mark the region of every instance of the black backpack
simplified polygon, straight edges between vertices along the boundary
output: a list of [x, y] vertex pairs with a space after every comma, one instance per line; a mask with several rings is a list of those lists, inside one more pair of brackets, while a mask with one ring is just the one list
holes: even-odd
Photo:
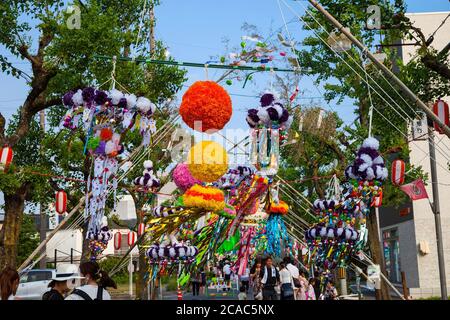
[[[93, 300], [88, 294], [82, 290], [80, 289], [76, 289], [70, 294], [75, 294], [81, 297], [85, 300]], [[97, 296], [94, 300], [103, 300], [103, 287], [99, 286], [97, 292]]]

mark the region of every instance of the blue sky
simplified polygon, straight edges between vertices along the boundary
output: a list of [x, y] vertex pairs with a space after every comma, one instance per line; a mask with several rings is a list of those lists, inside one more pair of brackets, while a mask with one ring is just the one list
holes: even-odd
[[[271, 31], [284, 27], [280, 12], [276, 0], [230, 0], [226, 1], [196, 0], [181, 1], [177, 0], [162, 0], [162, 4], [156, 9], [157, 23], [156, 32], [157, 38], [162, 39], [169, 48], [172, 57], [179, 61], [207, 62], [211, 56], [224, 53], [223, 37], [229, 38], [232, 44], [239, 44], [241, 36], [246, 35], [241, 31], [241, 27], [244, 22], [256, 25], [264, 36]], [[0, 109], [5, 116], [9, 117], [23, 101], [28, 89], [23, 79], [17, 79], [0, 73]], [[231, 86], [226, 86], [227, 90], [233, 94], [254, 96], [270, 87], [270, 73], [255, 75], [255, 83], [247, 84], [245, 90], [240, 83]], [[228, 127], [237, 128], [245, 125], [243, 118], [246, 109], [257, 104], [257, 98], [251, 97], [244, 97], [233, 95], [234, 115]], [[408, 12], [450, 11], [449, 0], [407, 0]], [[346, 123], [352, 122], [354, 115], [351, 101], [346, 101], [341, 105], [330, 104], [333, 110], [337, 110]], [[305, 77], [299, 83], [300, 88], [305, 91], [303, 98], [321, 96], [320, 92], [312, 84], [312, 80]], [[205, 79], [205, 73], [204, 69], [188, 68], [188, 84]], [[292, 23], [288, 27], [294, 38], [298, 39], [304, 36], [300, 23]], [[303, 12], [302, 5], [289, 0], [287, 2], [299, 13]], [[295, 16], [285, 7], [283, 11], [288, 22]], [[13, 58], [16, 66], [27, 69], [27, 63]], [[209, 70], [209, 78], [214, 80], [215, 71]], [[4, 48], [0, 48], [0, 53], [5, 54]], [[307, 1], [300, 1], [303, 5], [307, 5]], [[306, 98], [305, 103], [312, 102]], [[313, 102], [320, 103], [316, 98]], [[322, 103], [323, 107], [328, 107]]]

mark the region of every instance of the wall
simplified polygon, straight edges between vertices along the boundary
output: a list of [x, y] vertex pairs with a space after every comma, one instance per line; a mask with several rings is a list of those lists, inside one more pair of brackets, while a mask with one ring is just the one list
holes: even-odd
[[[436, 237], [434, 219], [428, 200], [419, 200], [414, 202], [414, 223], [416, 247], [416, 255], [419, 272], [419, 287], [411, 289], [411, 294], [415, 297], [440, 296], [440, 286], [436, 242]], [[443, 135], [438, 135], [435, 139], [437, 146], [437, 171], [439, 186], [440, 202], [445, 260], [447, 279], [447, 287], [450, 287], [450, 233], [447, 231], [450, 230], [450, 174], [447, 163], [450, 156], [450, 139]], [[415, 26], [421, 28], [425, 36], [432, 34], [438, 27], [448, 14], [450, 12], [441, 12], [439, 13], [413, 14], [406, 14], [413, 22]], [[411, 151], [410, 157], [413, 164], [417, 166], [422, 166], [425, 172], [430, 173], [430, 161], [427, 155], [429, 150], [427, 141], [416, 141], [410, 145]], [[447, 22], [436, 34], [432, 45], [435, 49], [440, 50], [449, 42], [450, 24]], [[403, 60], [407, 62], [414, 56], [417, 47], [405, 46], [402, 51], [403, 55]], [[418, 251], [417, 246], [420, 241], [426, 241], [430, 249], [430, 253], [426, 255], [421, 255]], [[426, 188], [430, 199], [432, 199], [431, 183]], [[442, 98], [450, 103], [449, 96]]]

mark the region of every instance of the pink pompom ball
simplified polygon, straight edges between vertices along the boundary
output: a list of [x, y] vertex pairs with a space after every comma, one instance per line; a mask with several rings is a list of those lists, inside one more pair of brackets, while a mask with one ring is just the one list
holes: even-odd
[[185, 191], [191, 187], [196, 184], [201, 184], [202, 182], [201, 181], [194, 178], [191, 174], [188, 168], [187, 164], [182, 163], [177, 165], [173, 172], [172, 176], [173, 180], [177, 187], [183, 191]]

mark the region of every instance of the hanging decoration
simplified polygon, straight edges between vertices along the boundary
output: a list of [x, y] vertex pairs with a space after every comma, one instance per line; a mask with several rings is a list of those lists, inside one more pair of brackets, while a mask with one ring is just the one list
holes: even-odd
[[[449, 108], [448, 104], [444, 101], [440, 99], [434, 103], [433, 108], [433, 113], [447, 126], [449, 126], [450, 124]], [[438, 133], [443, 134], [444, 132], [436, 122], [434, 122], [434, 128]]]
[[56, 197], [55, 195], [56, 200], [55, 207], [56, 212], [60, 215], [64, 214], [67, 210], [67, 195], [65, 191], [59, 190], [61, 191], [56, 192]]
[[204, 182], [214, 182], [225, 174], [228, 168], [228, 156], [226, 150], [218, 143], [211, 141], [201, 141], [192, 147], [188, 155], [188, 169], [193, 177]]
[[261, 106], [256, 109], [252, 109], [248, 110], [248, 114], [246, 119], [251, 129], [251, 141], [250, 162], [262, 173], [271, 176], [275, 175], [278, 170], [280, 158], [280, 145], [287, 140], [287, 131], [292, 123], [293, 119], [283, 105], [278, 101], [273, 93], [266, 93], [261, 97], [260, 102]]
[[267, 254], [272, 256], [281, 257], [285, 247], [287, 247], [289, 239], [286, 227], [282, 216], [288, 214], [289, 207], [286, 203], [278, 198], [278, 193], [274, 187], [270, 196], [270, 202], [266, 206], [266, 211], [269, 215], [265, 228], [265, 232], [267, 239], [267, 246], [265, 250]]
[[185, 243], [177, 240], [174, 235], [170, 235], [168, 240], [164, 241], [160, 243], [156, 243], [152, 244], [146, 252], [146, 256], [147, 256], [151, 264], [170, 264], [182, 262], [185, 263], [192, 263], [195, 257], [198, 253], [198, 248], [191, 245], [189, 241]]
[[142, 137], [144, 147], [150, 143], [151, 136], [156, 130], [155, 122], [152, 118], [156, 108], [146, 97], [137, 97], [132, 94], [124, 94], [114, 88], [108, 91], [99, 90], [89, 87], [66, 93], [63, 97], [63, 103], [68, 109], [60, 125], [71, 130], [83, 128], [87, 134], [85, 149], [93, 158], [93, 173], [88, 178], [86, 194], [92, 193], [90, 197], [86, 195], [85, 212], [85, 217], [90, 217], [89, 231], [95, 234], [100, 232], [102, 220], [104, 216], [107, 196], [109, 187], [116, 192], [118, 182], [116, 175], [118, 168], [117, 156], [125, 151], [120, 139], [129, 130], [138, 130]]
[[188, 168], [188, 165], [184, 163], [179, 163], [175, 168], [172, 174], [172, 177], [173, 181], [180, 190], [184, 192], [185, 191], [196, 184], [202, 184], [202, 181], [199, 180], [194, 178], [191, 174]]
[[98, 259], [98, 258], [107, 247], [108, 242], [114, 237], [111, 230], [108, 229], [106, 216], [103, 220], [101, 229], [96, 232], [89, 230], [87, 233], [87, 239], [89, 239], [89, 247], [91, 254], [91, 260], [94, 261]]
[[219, 189], [212, 187], [204, 187], [199, 185], [195, 185], [187, 190], [185, 194], [182, 197], [184, 206], [187, 208], [193, 208], [202, 209], [206, 211], [219, 211], [225, 209], [225, 202], [224, 193]]
[[150, 160], [146, 160], [143, 165], [144, 165], [143, 175], [141, 177], [137, 177], [134, 181], [134, 184], [139, 187], [141, 191], [152, 190], [154, 190], [160, 187], [160, 181], [153, 172], [153, 162]]
[[373, 206], [380, 206], [383, 193], [382, 183], [388, 176], [388, 171], [384, 164], [384, 160], [379, 153], [379, 141], [374, 138], [370, 137], [365, 139], [357, 153], [356, 158], [352, 164], [346, 168], [345, 172], [346, 176], [350, 181], [355, 196], [359, 197], [366, 203], [368, 207]]
[[114, 235], [114, 246], [115, 250], [119, 250], [121, 248], [122, 242], [121, 244], [122, 240], [122, 236], [121, 232], [116, 232]]
[[5, 147], [0, 148], [0, 169], [3, 170], [7, 170], [7, 169], [11, 163], [13, 158], [13, 152], [12, 148], [8, 146], [3, 146]]
[[310, 257], [316, 266], [328, 270], [332, 270], [338, 267], [344, 266], [354, 251], [357, 243], [360, 238], [360, 234], [357, 229], [364, 221], [358, 221], [363, 217], [358, 203], [356, 199], [349, 197], [343, 201], [339, 199], [323, 200], [316, 200], [313, 205], [314, 212], [320, 221], [308, 229], [305, 235], [305, 239], [309, 247]]
[[402, 160], [397, 159], [392, 162], [391, 171], [391, 180], [392, 184], [397, 185], [401, 185], [404, 183], [405, 175], [405, 162]]
[[127, 237], [128, 246], [131, 247], [135, 244], [136, 240], [136, 232], [132, 231], [129, 231]]
[[231, 118], [232, 112], [232, 102], [230, 97], [226, 90], [215, 82], [213, 81], [198, 81], [191, 85], [183, 96], [179, 111], [180, 114], [184, 122], [191, 128], [198, 131], [211, 133], [212, 132], [220, 130], [226, 125]]

